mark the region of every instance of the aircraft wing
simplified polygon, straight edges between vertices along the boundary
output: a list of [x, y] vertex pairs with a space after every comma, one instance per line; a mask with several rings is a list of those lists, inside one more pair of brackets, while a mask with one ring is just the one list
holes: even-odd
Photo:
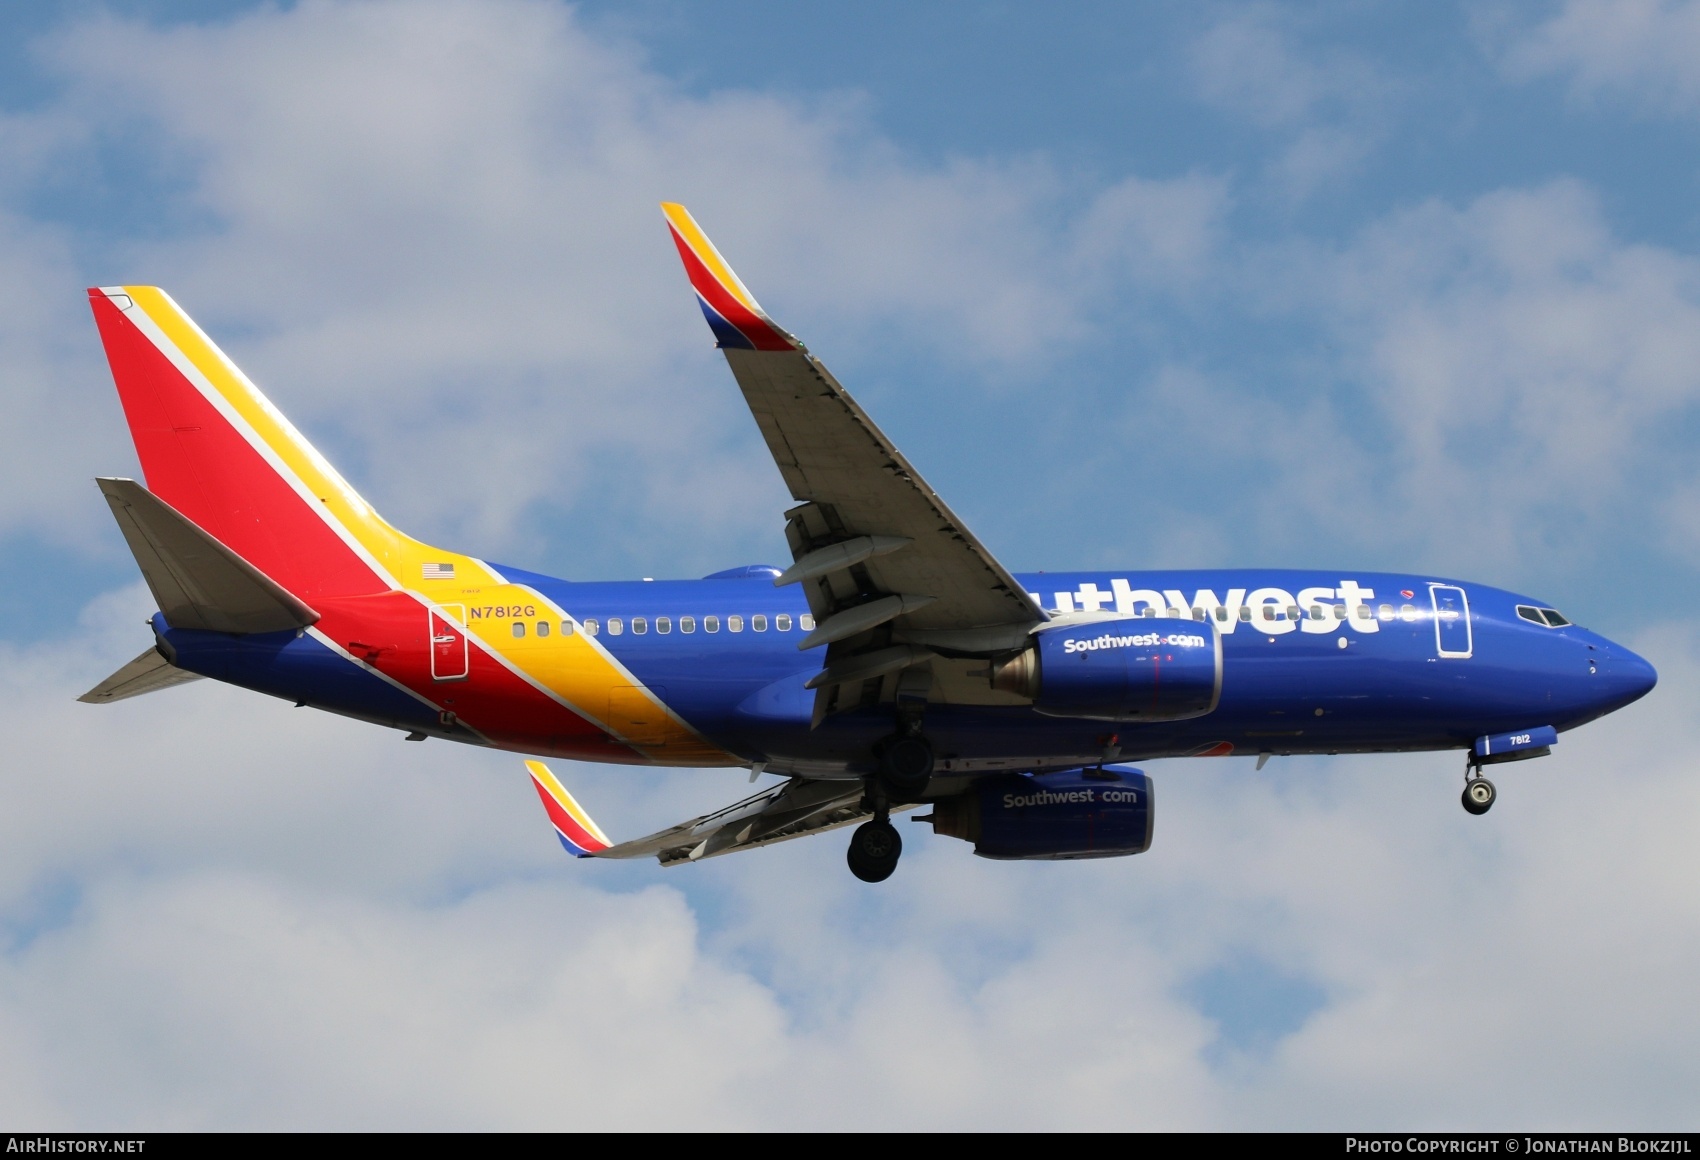
[[815, 625], [798, 647], [828, 646], [826, 669], [817, 680], [816, 718], [867, 698], [890, 700], [867, 685], [907, 668], [926, 663], [935, 655], [987, 655], [1017, 647], [1045, 616], [1014, 579], [927, 483], [819, 360], [767, 316], [682, 205], [662, 206], [698, 300], [792, 496], [799, 504], [785, 514], [794, 563], [775, 584], [803, 583]]
[[845, 826], [873, 816], [862, 804], [864, 789], [859, 781], [821, 781], [793, 777], [721, 809], [632, 841], [610, 845], [590, 817], [544, 764], [527, 760], [526, 767], [563, 846], [576, 857], [619, 858], [656, 857], [663, 867], [774, 843]]

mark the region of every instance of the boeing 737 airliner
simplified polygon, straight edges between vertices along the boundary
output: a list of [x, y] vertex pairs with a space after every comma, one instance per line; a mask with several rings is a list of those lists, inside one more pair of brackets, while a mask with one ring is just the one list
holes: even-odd
[[681, 205], [662, 207], [694, 292], [796, 505], [784, 513], [791, 563], [737, 567], [699, 580], [603, 583], [561, 580], [419, 543], [386, 523], [162, 290], [140, 285], [91, 289], [90, 301], [146, 480], [97, 481], [158, 604], [151, 647], [81, 699], [106, 703], [204, 676], [398, 730], [540, 756], [624, 764], [749, 767], [784, 779], [722, 810], [633, 841], [612, 844], [544, 764], [525, 762], [561, 842], [577, 857], [653, 857], [668, 866], [853, 824], [847, 862], [867, 882], [889, 877], [902, 850], [891, 812], [920, 806], [934, 829], [994, 859], [1062, 859], [1136, 854], [1149, 848], [1155, 815], [1151, 778], [1120, 761], [1169, 757], [1375, 752], [1464, 750], [1464, 808], [1480, 815], [1497, 796], [1482, 767], [1545, 755], [1561, 733], [1629, 704], [1654, 687], [1654, 669], [1628, 649], [1582, 628], [1539, 600], [1430, 574], [1248, 570], [1011, 574], [980, 542], [817, 359], [769, 318]]

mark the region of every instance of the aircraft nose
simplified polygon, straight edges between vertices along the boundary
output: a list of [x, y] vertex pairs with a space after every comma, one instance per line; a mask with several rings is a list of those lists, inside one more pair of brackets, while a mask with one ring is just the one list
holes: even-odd
[[1654, 688], [1657, 682], [1657, 673], [1648, 661], [1623, 646], [1608, 642], [1598, 666], [1596, 677], [1602, 698], [1610, 703], [1613, 708], [1628, 704], [1644, 696]]

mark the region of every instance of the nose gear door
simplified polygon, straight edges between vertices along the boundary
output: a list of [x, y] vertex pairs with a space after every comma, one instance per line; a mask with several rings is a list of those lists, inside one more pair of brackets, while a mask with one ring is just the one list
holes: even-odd
[[1448, 585], [1430, 584], [1430, 588], [1434, 617], [1438, 656], [1447, 659], [1468, 659], [1473, 653], [1473, 640], [1466, 594], [1462, 588]]
[[461, 680], [469, 675], [468, 641], [465, 630], [456, 622], [464, 620], [465, 611], [463, 605], [446, 605], [429, 611], [429, 630], [431, 650], [431, 669], [433, 679], [438, 681]]

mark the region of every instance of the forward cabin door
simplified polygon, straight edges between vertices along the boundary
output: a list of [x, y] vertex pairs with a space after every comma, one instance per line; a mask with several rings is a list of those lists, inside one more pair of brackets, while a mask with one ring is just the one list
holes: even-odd
[[465, 612], [464, 605], [447, 605], [429, 610], [429, 625], [431, 652], [431, 670], [433, 679], [439, 681], [462, 680], [469, 676], [469, 644], [463, 626]]
[[1455, 586], [1431, 584], [1430, 588], [1433, 607], [1438, 654], [1440, 658], [1455, 659], [1469, 658], [1473, 651], [1473, 640], [1466, 594], [1463, 589]]

